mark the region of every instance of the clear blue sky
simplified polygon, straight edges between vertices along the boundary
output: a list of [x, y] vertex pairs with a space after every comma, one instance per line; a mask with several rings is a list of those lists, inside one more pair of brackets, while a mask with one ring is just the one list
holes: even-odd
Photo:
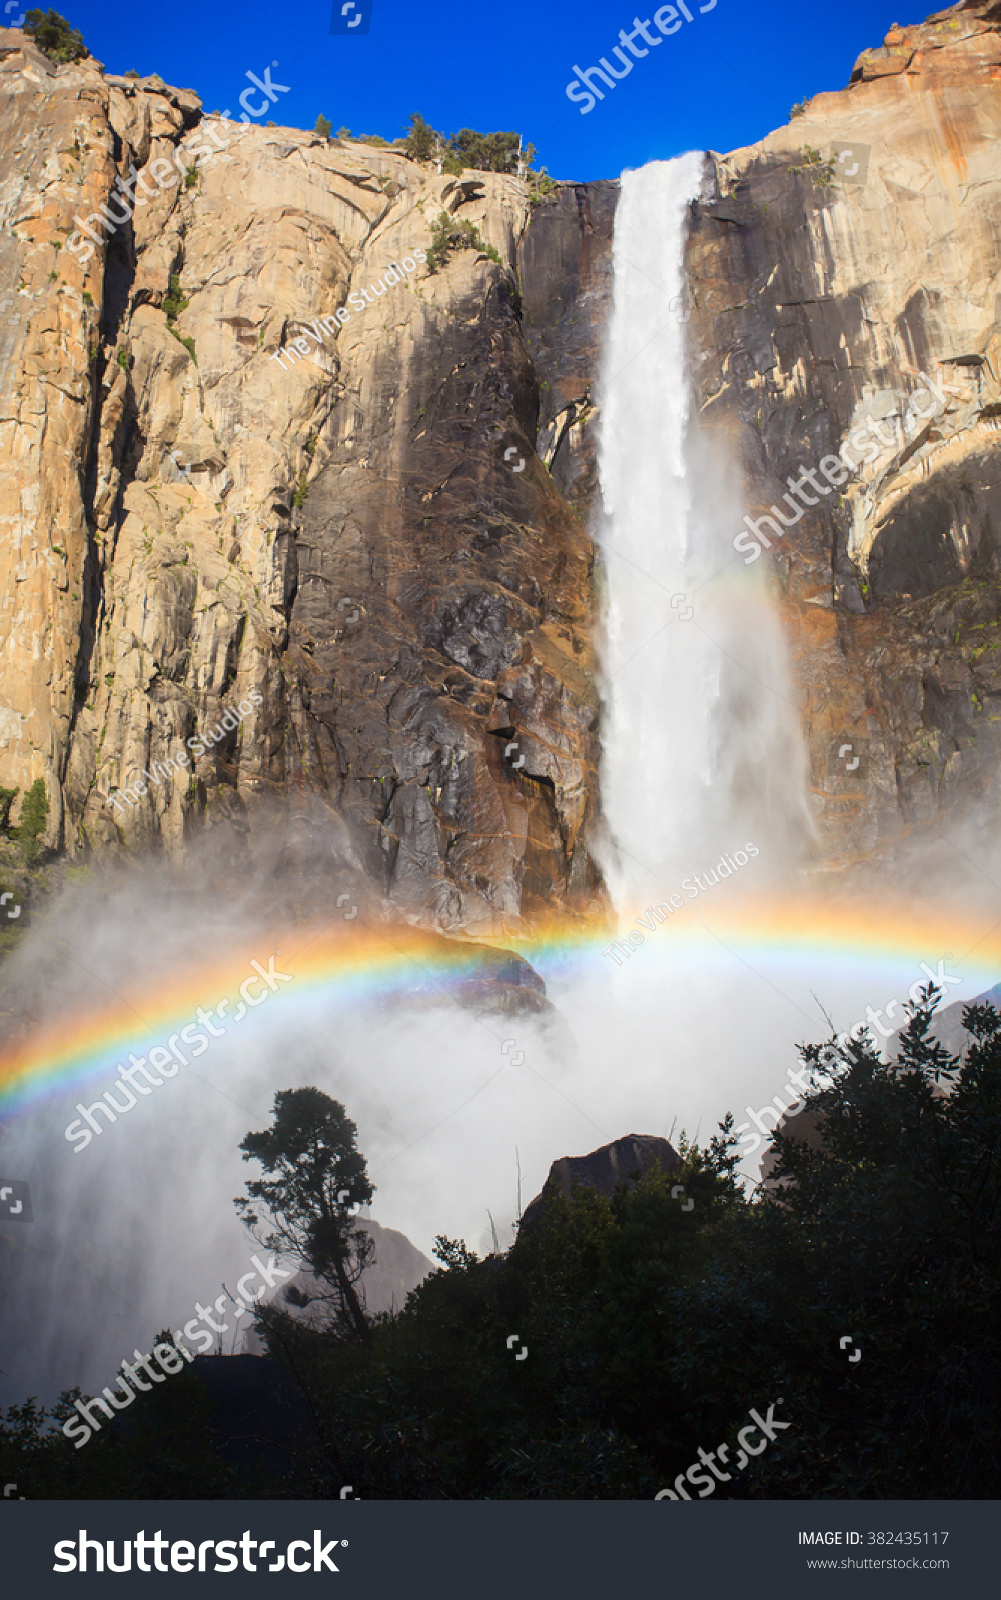
[[321, 111], [338, 127], [396, 138], [414, 110], [447, 134], [464, 125], [484, 131], [515, 129], [537, 145], [538, 158], [556, 178], [596, 179], [692, 148], [732, 149], [755, 141], [787, 120], [790, 105], [811, 93], [844, 87], [858, 53], [879, 42], [891, 24], [921, 21], [931, 8], [910, 0], [720, 0], [708, 15], [699, 15], [698, 0], [687, 0], [694, 19], [634, 64], [632, 73], [585, 116], [565, 96], [575, 63], [591, 67], [618, 42], [618, 34], [657, 9], [636, 11], [635, 0], [580, 0], [572, 6], [546, 0], [501, 6], [478, 0], [407, 4], [402, 0], [373, 0], [368, 35], [330, 35], [331, 0], [298, 0], [267, 4], [260, 0], [210, 0], [196, 7], [124, 4], [122, 0], [59, 0], [58, 5], [109, 71], [159, 72], [167, 82], [197, 90], [207, 110], [228, 108], [237, 116], [248, 69], [260, 76], [276, 60], [272, 81], [290, 86], [269, 114], [277, 123], [310, 129]]

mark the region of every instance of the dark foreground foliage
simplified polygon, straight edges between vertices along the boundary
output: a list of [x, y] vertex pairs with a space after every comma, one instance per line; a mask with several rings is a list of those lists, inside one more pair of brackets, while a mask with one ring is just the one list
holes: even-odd
[[[506, 1253], [479, 1260], [460, 1243], [438, 1240], [440, 1265], [395, 1318], [375, 1319], [369, 1344], [334, 1323], [328, 1332], [309, 1330], [275, 1307], [260, 1320], [272, 1357], [293, 1375], [311, 1420], [308, 1433], [271, 1468], [265, 1494], [337, 1497], [343, 1484], [363, 1498], [649, 1498], [746, 1424], [751, 1407], [792, 1425], [717, 1492], [737, 1498], [985, 1498], [999, 1495], [999, 1135], [1001, 1131], [1001, 1018], [988, 1006], [969, 1007], [964, 1016], [974, 1040], [961, 1064], [928, 1038], [936, 991], [912, 1015], [897, 1061], [884, 1067], [867, 1040], [849, 1047], [850, 1061], [827, 1071], [816, 1045], [802, 1050], [814, 1073], [807, 1108], [823, 1120], [823, 1149], [780, 1138], [773, 1186], [749, 1200], [733, 1177], [737, 1159], [730, 1117], [706, 1149], [682, 1144], [683, 1168], [653, 1173], [608, 1200], [578, 1186], [568, 1200], [549, 1196], [541, 1220]], [[30, 1405], [11, 1416], [0, 1438], [0, 1471], [29, 1495], [236, 1495], [262, 1491], [246, 1474], [235, 1488], [228, 1470], [207, 1448], [194, 1397], [169, 1415], [136, 1412], [128, 1439], [93, 1441], [75, 1462], [73, 1450]]]

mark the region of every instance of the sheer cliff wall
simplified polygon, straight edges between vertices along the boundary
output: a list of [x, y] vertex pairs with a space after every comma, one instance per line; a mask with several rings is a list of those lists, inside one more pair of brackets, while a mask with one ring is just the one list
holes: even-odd
[[[610, 300], [616, 183], [565, 184], [538, 204], [517, 179], [477, 172], [449, 178], [392, 150], [206, 118], [196, 96], [157, 80], [108, 77], [94, 60], [56, 69], [20, 33], [0, 31], [0, 597], [0, 784], [22, 790], [42, 776], [50, 797], [49, 840], [75, 854], [161, 847], [177, 859], [197, 837], [266, 840], [278, 875], [298, 865], [320, 904], [347, 889], [426, 927], [486, 936], [548, 912], [594, 916], [606, 903], [597, 859], [599, 702], [594, 646], [598, 596], [597, 377]], [[743, 469], [749, 516], [757, 520], [825, 460], [856, 451], [852, 476], [804, 510], [762, 556], [780, 589], [802, 703], [819, 867], [891, 862], [901, 843], [967, 810], [991, 821], [998, 807], [1001, 709], [998, 436], [1001, 7], [957, 6], [863, 54], [846, 90], [821, 96], [757, 146], [707, 158], [707, 200], [694, 208], [687, 249], [694, 403], [704, 425]], [[483, 244], [453, 251], [437, 272], [424, 263], [441, 211], [474, 225]], [[114, 232], [99, 222], [117, 184], [137, 198], [113, 201]], [[938, 399], [928, 419], [911, 409], [930, 382]]]
[[[767, 560], [780, 587], [803, 701], [819, 859], [833, 865], [890, 862], [904, 841], [938, 828], [946, 817], [976, 816], [992, 828], [997, 816], [1001, 749], [1001, 486], [999, 293], [1001, 289], [1001, 6], [957, 6], [920, 26], [892, 29], [883, 47], [862, 54], [847, 89], [816, 96], [789, 124], [755, 146], [711, 159], [715, 199], [693, 221], [687, 261], [693, 300], [694, 373], [700, 416], [743, 465], [748, 512], [755, 521], [777, 504], [793, 524], [764, 550], [747, 529], [737, 561]], [[784, 496], [803, 473], [844, 450], [859, 468], [838, 488], [805, 489], [815, 502], [796, 520]]]
[[[0, 443], [8, 465], [1, 502], [0, 783], [22, 790], [42, 776], [52, 803], [49, 838], [74, 852], [161, 845], [176, 856], [197, 834], [221, 825], [253, 833], [259, 820], [316, 886], [359, 887], [417, 923], [476, 934], [517, 925], [525, 913], [597, 909], [603, 889], [588, 846], [596, 810], [597, 706], [593, 653], [593, 551], [583, 525], [535, 452], [540, 386], [524, 338], [517, 256], [532, 210], [526, 185], [495, 174], [448, 177], [386, 149], [204, 118], [197, 97], [158, 80], [107, 77], [95, 61], [54, 68], [21, 33], [0, 33], [0, 151], [2, 155], [0, 294]], [[441, 211], [476, 226], [486, 248], [460, 248], [434, 273], [424, 262]], [[108, 202], [120, 222], [108, 239], [97, 209]]]

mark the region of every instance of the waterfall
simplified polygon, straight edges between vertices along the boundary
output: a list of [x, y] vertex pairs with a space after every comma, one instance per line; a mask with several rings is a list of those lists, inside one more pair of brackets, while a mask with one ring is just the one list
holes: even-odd
[[603, 802], [608, 834], [604, 867], [614, 902], [620, 913], [676, 886], [686, 873], [710, 869], [721, 855], [755, 841], [767, 876], [789, 875], [808, 834], [799, 721], [781, 629], [766, 579], [745, 567], [732, 542], [741, 525], [740, 484], [721, 444], [697, 426], [686, 360], [690, 305], [683, 268], [691, 203], [703, 186], [704, 160], [699, 152], [624, 173], [614, 232], [614, 298], [601, 392], [600, 475], [605, 519], [597, 534], [603, 551], [605, 583]]

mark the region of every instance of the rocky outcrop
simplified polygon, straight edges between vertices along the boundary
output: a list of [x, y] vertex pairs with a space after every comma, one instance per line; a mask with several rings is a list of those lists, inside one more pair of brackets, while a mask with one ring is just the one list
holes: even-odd
[[[16, 314], [0, 346], [4, 401], [1, 446], [16, 465], [1, 502], [0, 782], [23, 790], [40, 775], [51, 795], [50, 838], [75, 852], [161, 845], [176, 856], [205, 830], [278, 825], [316, 893], [366, 891], [386, 915], [473, 936], [518, 927], [526, 915], [597, 910], [603, 890], [588, 847], [595, 810], [597, 699], [592, 670], [591, 543], [534, 451], [540, 394], [523, 335], [515, 256], [531, 211], [526, 185], [487, 173], [442, 177], [397, 152], [203, 118], [197, 97], [153, 79], [108, 78], [93, 60], [55, 69], [20, 33], [0, 34], [3, 266]], [[442, 210], [474, 224], [485, 246], [459, 250], [435, 273], [419, 262]], [[106, 242], [98, 208], [137, 172], [135, 209]], [[81, 220], [96, 242], [81, 249]]]
[[815, 503], [768, 553], [781, 586], [803, 694], [813, 805], [821, 852], [832, 866], [889, 859], [905, 836], [975, 805], [998, 806], [1001, 709], [1001, 456], [998, 449], [999, 273], [994, 221], [1001, 198], [1001, 7], [961, 3], [920, 26], [892, 29], [883, 48], [862, 54], [846, 91], [818, 95], [784, 128], [752, 147], [712, 159], [715, 196], [693, 224], [686, 265], [695, 305], [696, 382], [701, 417], [742, 461], [751, 517], [767, 516], [793, 480], [846, 448], [860, 468], [836, 493], [813, 493]]
[[576, 1183], [606, 1198], [611, 1198], [619, 1185], [630, 1188], [658, 1165], [665, 1172], [679, 1165], [681, 1158], [666, 1139], [654, 1136], [631, 1134], [583, 1156], [561, 1158], [553, 1163], [542, 1191], [527, 1205], [519, 1223], [519, 1234], [530, 1231], [542, 1216], [546, 1195], [556, 1193], [569, 1200]]

